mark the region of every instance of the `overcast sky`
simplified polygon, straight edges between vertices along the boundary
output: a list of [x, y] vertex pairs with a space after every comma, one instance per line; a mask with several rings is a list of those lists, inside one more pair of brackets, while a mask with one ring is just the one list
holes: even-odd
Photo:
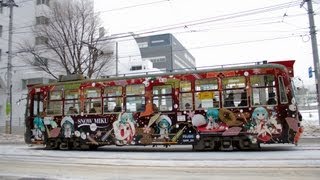
[[[266, 60], [272, 61], [292, 59], [296, 60], [295, 67], [295, 75], [303, 80], [305, 85], [309, 85], [314, 84], [314, 79], [308, 79], [308, 67], [313, 65], [312, 53], [307, 12], [305, 8], [300, 8], [300, 1], [292, 0], [231, 0], [227, 1], [209, 0], [95, 0], [95, 10], [101, 13], [101, 17], [109, 34], [114, 34], [130, 32], [137, 34], [155, 30], [167, 29], [163, 31], [158, 31], [152, 34], [172, 33], [190, 52], [195, 57], [197, 66], [202, 66], [250, 62]], [[315, 18], [317, 30], [320, 29], [320, 0], [314, 0], [313, 6], [316, 14]], [[141, 34], [141, 36], [146, 36], [151, 34]], [[320, 45], [318, 36], [318, 47]]]

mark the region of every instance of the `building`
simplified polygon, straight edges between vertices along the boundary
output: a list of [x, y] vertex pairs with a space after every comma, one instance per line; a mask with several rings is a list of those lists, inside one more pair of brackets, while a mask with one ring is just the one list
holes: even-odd
[[[43, 83], [51, 81], [51, 77], [33, 66], [25, 62], [23, 57], [19, 56], [16, 52], [18, 52], [21, 44], [26, 41], [31, 41], [36, 42], [38, 38], [33, 36], [32, 28], [37, 24], [45, 23], [43, 15], [39, 12], [49, 8], [49, 4], [50, 0], [32, 0], [28, 1], [20, 0], [15, 0], [14, 2], [19, 6], [13, 8], [13, 25], [12, 48], [12, 114], [12, 126], [15, 127], [24, 126], [24, 118], [26, 98], [27, 91], [26, 84], [33, 83]], [[6, 84], [8, 71], [7, 73], [8, 55], [8, 43], [9, 21], [9, 8], [2, 6], [0, 8], [0, 132], [4, 132], [4, 127], [7, 121], [6, 110], [7, 88]], [[7, 3], [7, 0], [0, 0], [3, 3]], [[15, 132], [16, 128], [13, 128], [13, 132]]]
[[183, 69], [194, 68], [196, 67], [195, 59], [190, 53], [172, 34], [163, 34], [159, 35], [155, 35], [143, 37], [139, 37], [135, 38], [137, 42], [140, 49], [141, 56], [143, 60], [149, 60], [153, 63], [153, 67], [158, 69], [169, 70]]

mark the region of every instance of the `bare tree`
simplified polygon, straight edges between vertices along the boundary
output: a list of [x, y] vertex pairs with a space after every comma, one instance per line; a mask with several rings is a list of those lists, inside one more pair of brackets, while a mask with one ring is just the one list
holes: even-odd
[[104, 36], [99, 36], [99, 32], [101, 25], [99, 15], [94, 13], [92, 0], [68, 0], [66, 1], [53, 1], [50, 5], [50, 9], [44, 17], [38, 17], [36, 25], [33, 29], [36, 39], [35, 43], [25, 42], [21, 47], [21, 51], [20, 51], [32, 56], [27, 61], [40, 68], [57, 79], [57, 73], [62, 70], [66, 74], [82, 74], [90, 78], [99, 76], [101, 70], [106, 69], [112, 58], [106, 53], [102, 51], [102, 47], [106, 47], [107, 42], [101, 40]]

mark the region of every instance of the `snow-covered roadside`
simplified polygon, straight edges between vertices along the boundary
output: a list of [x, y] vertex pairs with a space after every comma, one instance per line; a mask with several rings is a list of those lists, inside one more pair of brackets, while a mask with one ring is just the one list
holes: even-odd
[[[320, 129], [318, 117], [318, 111], [316, 110], [307, 110], [305, 111], [301, 111], [301, 113], [303, 117], [302, 125], [304, 128], [304, 130], [302, 138], [320, 138]], [[24, 143], [24, 137], [21, 135], [10, 134], [6, 134], [0, 133], [0, 144], [6, 144], [10, 143], [17, 144]]]
[[0, 133], [0, 144], [19, 144], [24, 143], [24, 137], [22, 135], [8, 134]]
[[303, 136], [302, 137], [310, 138], [315, 137], [320, 138], [320, 127], [318, 117], [318, 111], [316, 110], [304, 110], [300, 112], [303, 118], [302, 125], [304, 128]]

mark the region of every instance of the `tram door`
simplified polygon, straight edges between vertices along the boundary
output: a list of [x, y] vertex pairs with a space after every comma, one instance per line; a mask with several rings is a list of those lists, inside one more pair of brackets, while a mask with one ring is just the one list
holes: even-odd
[[25, 123], [26, 127], [25, 135], [25, 139], [26, 143], [30, 143], [36, 141], [42, 141], [44, 137], [43, 138], [44, 127], [43, 122], [41, 119], [42, 114], [44, 110], [44, 106], [43, 102], [44, 98], [43, 92], [36, 92], [33, 94], [29, 94], [29, 96], [27, 106], [27, 111]]

